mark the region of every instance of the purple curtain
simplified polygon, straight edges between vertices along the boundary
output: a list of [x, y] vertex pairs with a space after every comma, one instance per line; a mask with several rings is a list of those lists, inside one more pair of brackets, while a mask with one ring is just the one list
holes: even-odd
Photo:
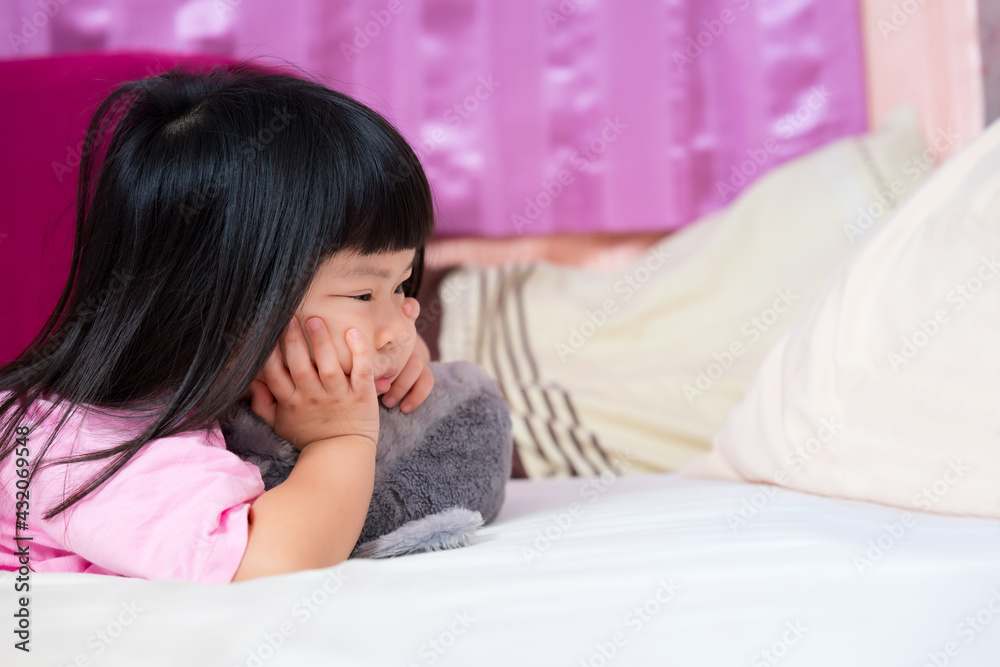
[[277, 57], [366, 102], [390, 118], [411, 141], [427, 169], [438, 204], [440, 235], [510, 236], [561, 233], [658, 231], [677, 228], [725, 204], [765, 171], [829, 141], [867, 130], [864, 72], [857, 0], [348, 0], [291, 0], [270, 3], [247, 0], [134, 1], [118, 0], [16, 0], [0, 13], [1, 55], [10, 58], [83, 51], [153, 51]]

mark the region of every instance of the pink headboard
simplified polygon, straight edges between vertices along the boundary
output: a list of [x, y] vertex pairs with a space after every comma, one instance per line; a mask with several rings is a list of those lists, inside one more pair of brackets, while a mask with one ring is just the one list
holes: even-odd
[[116, 83], [159, 73], [182, 61], [210, 65], [223, 59], [144, 54], [90, 54], [0, 62], [0, 90], [4, 91], [5, 104], [0, 104], [0, 126], [4, 134], [2, 141], [8, 159], [0, 160], [0, 201], [4, 202], [0, 220], [0, 283], [3, 297], [0, 306], [0, 363], [7, 363], [18, 355], [40, 330], [56, 303], [69, 273], [75, 227], [75, 199], [80, 154], [91, 114]]

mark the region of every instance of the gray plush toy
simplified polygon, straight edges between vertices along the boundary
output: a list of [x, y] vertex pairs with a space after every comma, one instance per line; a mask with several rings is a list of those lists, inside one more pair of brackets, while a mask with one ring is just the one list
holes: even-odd
[[[512, 428], [509, 410], [494, 382], [480, 365], [462, 361], [449, 363], [431, 362], [429, 366], [436, 381], [428, 398], [410, 414], [380, 406], [380, 431], [377, 449], [373, 495], [366, 520], [351, 557], [380, 558], [470, 545], [478, 527], [495, 519], [503, 502], [506, 481], [510, 477], [512, 457]], [[260, 468], [266, 490], [286, 480], [300, 452], [279, 436], [243, 402], [220, 422], [228, 449]]]

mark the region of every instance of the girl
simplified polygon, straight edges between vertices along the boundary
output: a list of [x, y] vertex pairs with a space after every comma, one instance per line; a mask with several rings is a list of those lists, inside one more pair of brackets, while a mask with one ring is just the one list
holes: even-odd
[[[414, 331], [424, 246], [434, 227], [431, 194], [419, 161], [399, 133], [373, 110], [321, 85], [243, 63], [202, 74], [175, 69], [156, 78], [122, 84], [100, 107], [92, 120], [81, 165], [75, 245], [69, 278], [54, 313], [28, 349], [0, 371], [0, 569], [103, 573], [151, 579], [172, 578], [218, 583], [334, 565], [346, 559], [358, 539], [371, 499], [379, 418], [378, 393], [387, 409], [400, 402], [406, 413], [424, 401], [433, 384], [427, 348]], [[265, 493], [259, 470], [226, 450], [218, 421], [241, 399], [302, 453], [288, 480]]]

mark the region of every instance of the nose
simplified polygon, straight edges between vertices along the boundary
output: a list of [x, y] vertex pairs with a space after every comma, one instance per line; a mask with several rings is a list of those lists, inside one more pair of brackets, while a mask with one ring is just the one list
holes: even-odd
[[377, 350], [381, 350], [404, 344], [411, 334], [412, 323], [403, 311], [400, 303], [394, 299], [389, 303], [385, 303], [379, 310], [377, 317], [375, 336], [375, 345]]

